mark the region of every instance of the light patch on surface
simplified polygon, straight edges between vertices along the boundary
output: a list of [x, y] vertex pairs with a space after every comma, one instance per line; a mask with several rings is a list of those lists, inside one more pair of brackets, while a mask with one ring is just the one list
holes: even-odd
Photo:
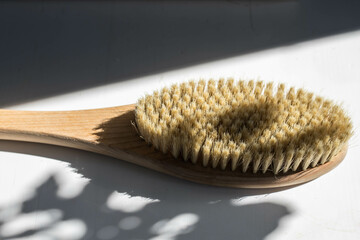
[[34, 235], [34, 239], [49, 239], [54, 240], [52, 239], [72, 240], [76, 240], [80, 239], [85, 235], [87, 228], [84, 222], [78, 219], [70, 219], [72, 220], [63, 221], [54, 225], [53, 227], [48, 230], [42, 231]]
[[108, 207], [113, 210], [118, 210], [129, 213], [132, 212], [136, 212], [141, 210], [147, 205], [151, 203], [159, 202], [161, 200], [155, 199], [147, 198], [139, 196], [131, 196], [128, 194], [124, 192], [125, 193], [120, 193], [116, 191], [114, 191], [109, 197], [107, 200], [107, 207]]
[[266, 200], [265, 199], [265, 198], [270, 195], [268, 194], [261, 194], [263, 195], [250, 196], [238, 198], [232, 199], [230, 200], [230, 204], [233, 206], [241, 206], [251, 204], [255, 202], [258, 203]]
[[97, 233], [97, 238], [103, 240], [111, 239], [115, 237], [119, 234], [119, 229], [117, 227], [113, 226], [108, 226], [101, 228]]
[[123, 230], [131, 230], [137, 228], [141, 223], [141, 219], [138, 217], [134, 216], [130, 216], [123, 219], [119, 222], [119, 228]]
[[[0, 208], [16, 203], [20, 203], [28, 199], [32, 198], [35, 194], [34, 190], [35, 186], [39, 186], [47, 180], [57, 170], [67, 166], [69, 164], [58, 161], [49, 161], [46, 157], [27, 155], [29, 154], [15, 153], [9, 153], [0, 151], [0, 181], [7, 184], [0, 184], [0, 192], [2, 193], [0, 199]], [[2, 143], [2, 147], [11, 147], [11, 143], [7, 142]]]
[[2, 209], [0, 209], [0, 222], [4, 222], [20, 213], [21, 211], [21, 205], [17, 204], [15, 204], [6, 207]]
[[[360, 30], [331, 36], [278, 47], [203, 63], [187, 67], [145, 76], [133, 79], [124, 79], [118, 82], [100, 86], [33, 101], [8, 107], [9, 109], [28, 110], [72, 110], [98, 108], [130, 104], [135, 102], [146, 93], [150, 93], [165, 86], [194, 79], [211, 78], [216, 79], [222, 77], [240, 77], [245, 80], [256, 78], [260, 78], [268, 81], [283, 82], [296, 87], [309, 87], [316, 92], [323, 90], [323, 84], [317, 84], [313, 79], [323, 79], [342, 85], [344, 81], [350, 81], [354, 79], [359, 79], [360, 73], [356, 64], [359, 60], [360, 54], [348, 54], [359, 50]], [[332, 91], [337, 92], [339, 88], [327, 89], [327, 92]], [[336, 97], [340, 94], [330, 93], [329, 96]], [[125, 97], [119, 99], [119, 94]], [[342, 81], [337, 80], [341, 77]]]
[[85, 187], [90, 181], [88, 178], [84, 178], [81, 174], [75, 172], [75, 169], [74, 169], [70, 167], [65, 168], [67, 169], [63, 169], [56, 174], [56, 179], [59, 185], [59, 187], [57, 193], [56, 193], [58, 197], [66, 199], [74, 198], [80, 195], [84, 189]]
[[52, 210], [40, 211], [36, 211], [31, 213], [19, 215], [19, 216], [12, 220], [3, 224], [0, 229], [0, 235], [6, 237], [12, 236], [18, 234], [20, 234], [26, 231], [39, 229], [50, 225], [62, 218], [62, 212], [57, 209], [50, 209]]
[[191, 213], [182, 213], [184, 214], [180, 214], [169, 220], [162, 220], [156, 223], [152, 226], [151, 231], [153, 234], [157, 234], [158, 235], [152, 238], [150, 239], [152, 240], [171, 240], [175, 239], [175, 237], [181, 234], [185, 234], [190, 232], [194, 229], [194, 225], [199, 221], [199, 219], [198, 215]]
[[[0, 151], [0, 165], [6, 164], [6, 167], [0, 168], [0, 182], [6, 180], [8, 184], [0, 184], [0, 192], [5, 193], [0, 196], [0, 209], [18, 203], [18, 204], [34, 197], [36, 193], [33, 191], [39, 186], [46, 182], [50, 177], [54, 177], [58, 186], [57, 193], [57, 197], [69, 199], [80, 195], [86, 185], [89, 181], [89, 179], [83, 177], [81, 174], [77, 173], [75, 169], [71, 167], [69, 163], [52, 159], [51, 160], [45, 157], [31, 155], [19, 153], [13, 153], [9, 154]], [[25, 150], [33, 147], [41, 149], [42, 145], [25, 145]], [[8, 145], [11, 149], [11, 143], [6, 142], [1, 145], [6, 148]], [[51, 149], [44, 148], [44, 151], [51, 151]], [[12, 179], [10, 181], [5, 179]]]

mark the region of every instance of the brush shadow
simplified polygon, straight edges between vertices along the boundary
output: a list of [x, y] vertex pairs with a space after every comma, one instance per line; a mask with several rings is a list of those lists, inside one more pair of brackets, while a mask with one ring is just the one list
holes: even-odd
[[[47, 211], [51, 209], [59, 209], [62, 213], [62, 217], [52, 223], [33, 229], [25, 229], [7, 236], [5, 231], [0, 231], [0, 239], [6, 239], [21, 237], [31, 237], [48, 236], [57, 237], [50, 231], [60, 224], [77, 218], [86, 226], [86, 230], [81, 239], [148, 239], [157, 237], [163, 239], [220, 239], [218, 238], [261, 240], [277, 228], [281, 219], [292, 214], [287, 206], [266, 201], [266, 195], [261, 203], [251, 204], [241, 204], [241, 200], [250, 196], [271, 194], [285, 189], [234, 189], [214, 187], [191, 183], [168, 176], [112, 158], [78, 150], [41, 144], [6, 141], [1, 141], [0, 150], [40, 156], [69, 163], [69, 171], [74, 171], [91, 180], [79, 195], [68, 199], [61, 198], [56, 194], [61, 184], [58, 180], [57, 171], [50, 173], [47, 180], [33, 187], [34, 195], [28, 199], [24, 199], [18, 203], [22, 210], [11, 218], [0, 223], [0, 229], [4, 230], [12, 221], [37, 211]], [[110, 196], [123, 196], [125, 193], [135, 205], [138, 199], [157, 200], [140, 208], [130, 211], [123, 208], [116, 208], [117, 204], [121, 206], [124, 199], [120, 197], [115, 202], [115, 208], [108, 204]], [[123, 222], [133, 220], [132, 228], [124, 227]], [[7, 210], [7, 206], [0, 206], [0, 213]], [[129, 200], [125, 200], [129, 205]], [[182, 225], [183, 220], [186, 224]]]
[[358, 29], [360, 25], [359, 1], [340, 2], [336, 0], [260, 1], [247, 1], [66, 1], [0, 1], [0, 27], [3, 33], [0, 39], [0, 61], [1, 65], [0, 78], [0, 105], [4, 107], [52, 96], [171, 70], [202, 63], [285, 45], [293, 44], [308, 40]]

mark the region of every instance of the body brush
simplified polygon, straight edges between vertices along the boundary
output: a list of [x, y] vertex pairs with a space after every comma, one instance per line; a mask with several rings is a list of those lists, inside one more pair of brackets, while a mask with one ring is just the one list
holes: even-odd
[[262, 188], [290, 186], [310, 181], [326, 173], [338, 165], [344, 159], [347, 149], [347, 143], [352, 134], [352, 123], [341, 107], [328, 100], [316, 96], [302, 89], [286, 88], [283, 83], [274, 88], [273, 83], [265, 84], [261, 81], [237, 81], [220, 79], [176, 84], [139, 99], [137, 104], [108, 108], [88, 110], [47, 112], [43, 111], [24, 111], [0, 110], [0, 139], [45, 143], [75, 148], [107, 155], [174, 176], [199, 183], [229, 187]]

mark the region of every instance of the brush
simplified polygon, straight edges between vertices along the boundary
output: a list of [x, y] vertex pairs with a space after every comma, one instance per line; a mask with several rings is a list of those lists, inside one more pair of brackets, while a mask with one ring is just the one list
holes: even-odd
[[245, 188], [265, 188], [291, 186], [310, 181], [332, 170], [344, 159], [347, 151], [347, 143], [353, 132], [351, 120], [340, 106], [328, 100], [301, 89], [290, 88], [286, 90], [285, 85], [280, 83], [274, 90], [274, 84], [260, 81], [236, 81], [229, 79], [191, 81], [163, 88], [139, 99], [137, 104], [99, 109], [72, 111], [26, 111], [0, 110], [0, 139], [44, 143], [80, 149], [114, 157], [154, 170], [194, 182], [219, 186]]

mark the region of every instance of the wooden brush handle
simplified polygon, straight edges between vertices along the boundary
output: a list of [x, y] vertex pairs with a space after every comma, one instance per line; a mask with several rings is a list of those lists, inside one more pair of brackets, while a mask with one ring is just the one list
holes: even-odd
[[[106, 154], [102, 151], [98, 141], [100, 139], [101, 125], [112, 119], [130, 111], [134, 109], [134, 105], [129, 105], [125, 106], [115, 107], [110, 108], [72, 111], [26, 111], [4, 110], [0, 110], [0, 139], [7, 140], [12, 140], [43, 143], [63, 146]], [[131, 120], [129, 119], [122, 130], [129, 132], [128, 128]], [[121, 123], [126, 123], [125, 118]]]
[[128, 105], [117, 107], [100, 109], [73, 111], [63, 111], [55, 112], [0, 110], [0, 139], [44, 143], [74, 148], [98, 153], [118, 158], [154, 170], [184, 179], [199, 183], [219, 186], [243, 188], [264, 188], [281, 187], [295, 185], [310, 181], [328, 172], [334, 168], [344, 159], [347, 149], [347, 145], [335, 156], [328, 162], [322, 165], [302, 171], [275, 175], [271, 173], [261, 174], [244, 173], [237, 171], [214, 169], [210, 167], [203, 167], [200, 163], [194, 164], [173, 158], [170, 154], [164, 154], [153, 149], [140, 138], [132, 124], [134, 120], [134, 105]]

